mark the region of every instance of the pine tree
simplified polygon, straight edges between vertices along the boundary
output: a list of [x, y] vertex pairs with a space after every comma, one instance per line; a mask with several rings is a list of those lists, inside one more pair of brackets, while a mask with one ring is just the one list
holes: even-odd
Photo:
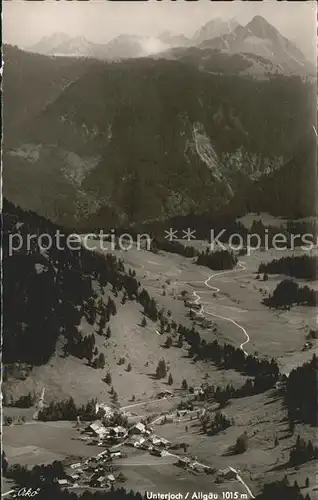
[[165, 326], [163, 321], [161, 319], [160, 326], [160, 330], [159, 332], [162, 336], [165, 332]]
[[173, 383], [173, 378], [171, 373], [170, 372], [168, 379], [168, 384], [171, 386]]
[[158, 364], [156, 371], [156, 375], [158, 379], [160, 379], [166, 377], [167, 371], [167, 369], [165, 361], [162, 359], [161, 359]]
[[100, 353], [97, 361], [97, 367], [103, 369], [104, 369], [105, 365], [105, 357], [103, 353]]
[[235, 452], [238, 453], [242, 453], [246, 451], [248, 447], [248, 438], [246, 430], [242, 435], [238, 437], [235, 446]]
[[182, 384], [182, 388], [183, 390], [187, 390], [188, 388], [188, 384], [186, 380], [187, 379], [183, 379]]
[[171, 347], [173, 342], [171, 336], [168, 336], [166, 340], [165, 345], [166, 348], [170, 348]]
[[147, 323], [146, 317], [144, 316], [143, 316], [141, 324], [142, 327], [146, 327]]

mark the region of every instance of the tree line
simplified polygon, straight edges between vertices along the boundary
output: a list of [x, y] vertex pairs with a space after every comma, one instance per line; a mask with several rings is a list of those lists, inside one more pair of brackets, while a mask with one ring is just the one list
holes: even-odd
[[6, 406], [14, 407], [19, 408], [29, 408], [33, 406], [36, 400], [36, 397], [34, 393], [29, 392], [29, 393], [25, 395], [21, 395], [19, 398], [14, 401], [12, 395], [9, 401], [9, 399], [6, 391], [3, 388], [2, 395], [3, 399], [2, 400], [3, 405]]
[[202, 431], [206, 434], [210, 436], [216, 435], [220, 432], [225, 430], [234, 424], [234, 420], [228, 418], [225, 414], [221, 413], [223, 412], [217, 411], [213, 418], [209, 413], [205, 413], [201, 418], [201, 423]]
[[279, 308], [288, 309], [295, 305], [303, 305], [312, 307], [316, 306], [318, 299], [318, 291], [311, 289], [306, 285], [302, 287], [294, 281], [290, 279], [285, 279], [278, 284], [271, 295], [269, 297], [265, 297], [262, 301], [263, 304], [269, 307], [279, 309]]
[[39, 411], [38, 415], [38, 419], [42, 421], [60, 421], [58, 420], [76, 421], [78, 416], [83, 420], [90, 421], [96, 418], [96, 414], [95, 407], [97, 401], [94, 398], [85, 405], [77, 406], [76, 405], [73, 398], [69, 396], [69, 398], [59, 402], [53, 401], [51, 402], [41, 410]]
[[194, 247], [190, 245], [185, 245], [178, 241], [171, 241], [154, 238], [151, 243], [151, 250], [156, 254], [158, 250], [162, 250], [171, 253], [175, 253], [187, 258], [191, 258], [195, 257], [198, 253]]
[[308, 493], [304, 495], [300, 492], [300, 488], [296, 480], [293, 485], [289, 484], [287, 477], [282, 480], [273, 482], [265, 484], [261, 493], [256, 496], [256, 500], [311, 500], [311, 499]]
[[278, 274], [283, 274], [292, 277], [304, 279], [315, 280], [317, 275], [317, 269], [318, 261], [316, 256], [303, 254], [305, 255], [283, 257], [279, 259], [274, 259], [267, 263], [261, 263], [258, 270], [259, 273]]
[[313, 445], [311, 440], [307, 441], [303, 439], [298, 434], [295, 445], [290, 451], [289, 462], [291, 466], [296, 466], [314, 459], [318, 459], [318, 447]]
[[[162, 250], [180, 255], [187, 258], [191, 258], [196, 257], [196, 264], [204, 266], [214, 270], [233, 269], [237, 263], [237, 258], [232, 251], [226, 249], [222, 250], [211, 251], [207, 246], [206, 250], [201, 252], [190, 245], [185, 245], [178, 241], [173, 241], [154, 239], [151, 248], [153, 252], [157, 252], [158, 250]], [[227, 234], [227, 238], [231, 235]]]
[[212, 399], [224, 406], [230, 399], [236, 399], [251, 396], [262, 393], [272, 388], [275, 384], [277, 380], [277, 376], [274, 374], [266, 374], [264, 375], [258, 375], [253, 379], [247, 379], [241, 387], [237, 389], [231, 384], [227, 384], [224, 388], [217, 386], [209, 385], [203, 386], [203, 394], [196, 396], [200, 400], [210, 400]]
[[205, 266], [213, 270], [225, 270], [232, 269], [237, 265], [238, 259], [234, 252], [226, 249], [224, 250], [218, 250], [211, 253], [208, 247], [205, 252], [202, 251], [199, 255], [195, 264]]
[[226, 343], [222, 345], [216, 340], [212, 342], [206, 342], [205, 339], [202, 339], [198, 331], [194, 327], [190, 328], [179, 325], [178, 332], [182, 338], [186, 340], [190, 346], [188, 355], [196, 361], [201, 359], [208, 359], [214, 362], [217, 366], [234, 369], [249, 376], [266, 375], [273, 375], [273, 380], [277, 380], [279, 373], [279, 369], [277, 363], [274, 359], [270, 361], [256, 357], [252, 355], [246, 355], [243, 350]]
[[307, 362], [291, 371], [286, 382], [286, 389], [284, 395], [284, 401], [288, 411], [289, 419], [294, 422], [299, 421], [312, 425], [318, 426], [317, 384], [318, 364], [316, 355], [314, 354], [311, 361]]

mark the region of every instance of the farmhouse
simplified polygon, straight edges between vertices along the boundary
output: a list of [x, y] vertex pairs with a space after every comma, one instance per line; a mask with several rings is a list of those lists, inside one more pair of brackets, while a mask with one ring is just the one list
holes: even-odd
[[70, 466], [71, 469], [75, 469], [81, 466], [81, 464], [79, 461], [78, 463], [72, 464]]
[[185, 302], [185, 306], [188, 307], [192, 308], [193, 309], [199, 310], [201, 309], [201, 305], [196, 303], [197, 302], [191, 302], [193, 301], [186, 300]]
[[102, 438], [106, 435], [107, 432], [106, 429], [100, 420], [98, 420], [90, 424], [90, 425], [87, 430], [92, 434], [95, 436], [99, 436], [97, 437]]
[[182, 467], [188, 467], [191, 462], [191, 460], [187, 457], [180, 457], [178, 461], [178, 465]]
[[107, 450], [109, 449], [105, 450], [97, 455], [95, 458], [98, 460], [105, 456], [109, 455], [109, 450]]
[[158, 398], [167, 397], [171, 397], [173, 394], [170, 390], [166, 389], [162, 389], [158, 394]]
[[63, 484], [63, 486], [69, 484], [67, 480], [68, 479], [58, 479], [58, 484], [62, 486]]
[[166, 448], [170, 447], [171, 445], [170, 441], [168, 441], [168, 440], [164, 438], [160, 438], [161, 445]]
[[133, 434], [145, 434], [146, 432], [146, 427], [143, 423], [139, 422], [130, 429], [130, 433]]
[[202, 472], [205, 471], [206, 467], [206, 466], [196, 461], [194, 462], [189, 464], [189, 467], [194, 470], [198, 472]]
[[140, 436], [138, 438], [137, 436], [135, 440], [134, 441], [134, 447], [140, 447], [144, 442], [145, 444], [146, 439], [144, 437]]
[[219, 473], [219, 477], [221, 477], [223, 479], [235, 479], [237, 474], [236, 473], [230, 466], [229, 468], [228, 468], [224, 470], [220, 470]]
[[154, 446], [159, 447], [169, 447], [171, 444], [167, 439], [154, 435], [149, 438], [150, 443]]
[[120, 426], [115, 426], [117, 427], [110, 428], [110, 435], [113, 437], [120, 439], [120, 438], [124, 438], [126, 437], [128, 433], [126, 429], [124, 427]]
[[152, 448], [150, 452], [152, 455], [161, 457], [162, 455], [162, 450], [159, 449], [155, 447], [153, 448]]

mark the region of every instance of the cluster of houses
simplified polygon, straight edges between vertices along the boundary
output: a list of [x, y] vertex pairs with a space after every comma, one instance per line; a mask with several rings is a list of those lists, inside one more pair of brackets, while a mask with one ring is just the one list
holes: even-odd
[[102, 445], [103, 444], [112, 444], [115, 442], [119, 442], [127, 437], [128, 433], [127, 429], [124, 427], [119, 425], [106, 427], [101, 420], [96, 420], [84, 429], [84, 433], [92, 438], [93, 442], [95, 437], [96, 444]]
[[153, 433], [153, 429], [150, 427], [148, 427], [141, 423], [137, 423], [134, 427], [131, 428], [130, 437], [126, 444], [140, 449], [147, 450], [151, 453], [158, 456], [163, 456], [166, 449], [170, 448], [171, 444], [167, 439], [158, 436]]
[[[129, 422], [128, 414], [114, 409], [99, 402], [96, 406], [96, 420], [80, 429], [81, 433], [81, 438], [106, 448], [94, 457], [89, 458], [82, 463], [80, 462], [70, 465], [70, 474], [65, 478], [58, 480], [61, 486], [77, 488], [84, 486], [104, 488], [110, 488], [116, 481], [120, 481], [121, 473], [115, 478], [112, 460], [128, 456], [122, 452], [123, 445], [147, 451], [151, 454], [159, 457], [168, 454], [168, 449], [175, 449], [179, 445], [174, 445], [168, 440], [155, 434], [152, 426], [142, 421]], [[180, 456], [176, 465], [194, 473], [204, 472], [210, 474], [214, 472], [211, 468], [202, 464], [191, 458]], [[189, 410], [185, 409], [178, 411], [172, 415], [173, 419], [179, 419], [185, 416]], [[118, 421], [124, 425], [107, 425]], [[183, 444], [178, 447], [187, 446]], [[127, 417], [122, 420], [122, 416]]]
[[[123, 426], [107, 427], [103, 424], [101, 420], [97, 420], [84, 429], [84, 432], [97, 441], [97, 445], [114, 445], [114, 443], [123, 444], [137, 448], [150, 451], [152, 453], [161, 456], [163, 451], [167, 449], [171, 446], [171, 443], [167, 440], [158, 436], [153, 433], [153, 428], [141, 422], [139, 422], [127, 429]], [[122, 452], [118, 449], [111, 448], [102, 453], [108, 452], [109, 459], [122, 457]]]
[[85, 486], [93, 487], [110, 488], [115, 483], [116, 479], [113, 473], [111, 464], [109, 463], [112, 459], [109, 450], [106, 450], [95, 457], [92, 457], [84, 461], [83, 463], [79, 462], [70, 465], [71, 473], [64, 478], [57, 480], [60, 486], [77, 488]]

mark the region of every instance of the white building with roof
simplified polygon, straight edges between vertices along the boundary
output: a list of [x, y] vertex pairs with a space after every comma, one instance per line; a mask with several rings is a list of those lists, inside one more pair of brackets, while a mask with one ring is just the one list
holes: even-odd
[[145, 434], [146, 432], [146, 427], [143, 423], [139, 422], [133, 426], [130, 430], [130, 433], [135, 434]]

